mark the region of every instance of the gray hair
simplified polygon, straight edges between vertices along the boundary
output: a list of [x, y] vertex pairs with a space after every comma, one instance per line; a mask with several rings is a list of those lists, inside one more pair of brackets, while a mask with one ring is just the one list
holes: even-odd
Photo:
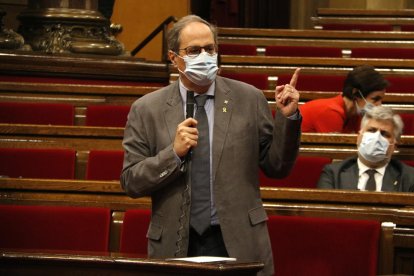
[[184, 17], [183, 17], [175, 23], [173, 27], [169, 30], [167, 37], [168, 49], [176, 53], [178, 52], [181, 43], [180, 38], [181, 31], [190, 23], [197, 22], [203, 23], [209, 27], [213, 35], [214, 41], [215, 44], [218, 45], [217, 31], [216, 27], [211, 24], [200, 17], [195, 15], [188, 15]]
[[395, 114], [391, 108], [382, 105], [380, 106], [376, 106], [366, 112], [366, 113], [362, 119], [361, 124], [361, 128], [363, 128], [367, 125], [368, 121], [369, 120], [373, 119], [374, 120], [386, 120], [392, 122], [392, 123], [394, 127], [394, 136], [396, 137], [397, 141], [399, 141], [402, 134], [404, 124], [401, 118], [398, 114]]

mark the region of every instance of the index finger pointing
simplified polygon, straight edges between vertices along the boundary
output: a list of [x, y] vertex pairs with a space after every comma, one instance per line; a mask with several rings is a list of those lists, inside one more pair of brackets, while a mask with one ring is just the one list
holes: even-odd
[[300, 70], [302, 69], [300, 68], [296, 68], [296, 69], [290, 81], [290, 85], [294, 87], [296, 87], [297, 82]]

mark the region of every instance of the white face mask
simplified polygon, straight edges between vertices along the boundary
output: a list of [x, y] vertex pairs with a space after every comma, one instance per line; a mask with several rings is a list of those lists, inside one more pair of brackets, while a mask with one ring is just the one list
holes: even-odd
[[210, 55], [205, 51], [200, 53], [197, 57], [191, 57], [185, 56], [183, 57], [179, 56], [185, 61], [186, 67], [185, 71], [178, 70], [182, 73], [192, 82], [197, 85], [201, 86], [205, 86], [209, 85], [214, 82], [218, 70], [217, 61], [217, 54]]
[[387, 153], [389, 145], [388, 140], [381, 135], [380, 131], [374, 132], [376, 133], [370, 132], [364, 132], [362, 138], [361, 142], [359, 145], [358, 150], [361, 156], [368, 161], [375, 163], [380, 162], [387, 158]]
[[364, 116], [367, 111], [371, 110], [374, 106], [375, 105], [369, 102], [368, 102], [362, 94], [360, 90], [358, 90], [358, 91], [362, 98], [365, 102], [365, 103], [364, 107], [360, 108], [358, 104], [355, 101], [356, 106], [357, 114], [363, 116]]

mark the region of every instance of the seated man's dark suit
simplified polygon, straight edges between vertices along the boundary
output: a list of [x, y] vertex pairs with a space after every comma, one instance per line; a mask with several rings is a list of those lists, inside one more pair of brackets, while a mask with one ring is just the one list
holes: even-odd
[[[335, 162], [325, 166], [321, 174], [317, 187], [324, 189], [339, 189], [358, 190], [358, 169], [357, 156], [343, 160], [340, 162]], [[385, 171], [381, 190], [385, 192], [414, 192], [414, 167], [409, 166], [395, 159], [391, 159]]]

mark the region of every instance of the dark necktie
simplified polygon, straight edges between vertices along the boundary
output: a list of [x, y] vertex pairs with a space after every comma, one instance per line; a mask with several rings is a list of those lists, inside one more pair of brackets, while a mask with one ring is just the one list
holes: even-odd
[[367, 181], [365, 190], [370, 191], [376, 191], [376, 187], [375, 174], [377, 171], [373, 169], [368, 169], [370, 170], [365, 171], [368, 175], [369, 176], [368, 181]]
[[200, 236], [210, 225], [211, 214], [210, 207], [210, 153], [209, 132], [207, 115], [204, 106], [208, 96], [206, 95], [196, 96], [195, 99], [197, 107], [195, 118], [198, 122], [197, 128], [199, 132], [197, 146], [192, 149], [191, 164], [191, 214], [190, 223]]

